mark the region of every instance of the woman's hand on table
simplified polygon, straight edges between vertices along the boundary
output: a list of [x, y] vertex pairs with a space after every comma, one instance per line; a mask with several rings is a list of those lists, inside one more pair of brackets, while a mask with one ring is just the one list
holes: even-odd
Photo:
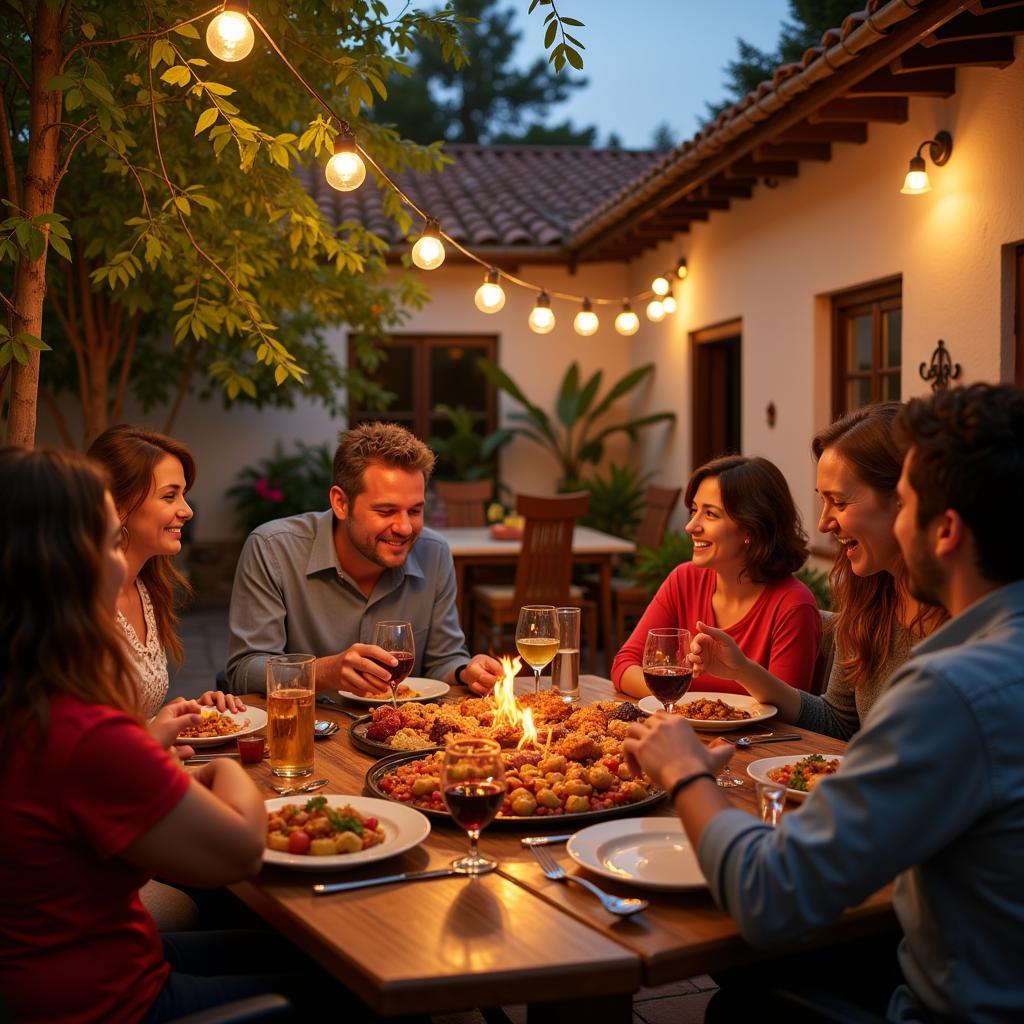
[[707, 771], [714, 775], [726, 765], [736, 751], [734, 745], [720, 738], [708, 747], [703, 743], [689, 724], [679, 716], [660, 712], [645, 720], [631, 724], [624, 745], [627, 764], [634, 773], [644, 772], [662, 788], [668, 789], [679, 779], [695, 773]]
[[689, 659], [694, 671], [694, 677], [704, 673], [730, 679], [740, 679], [750, 662], [729, 634], [722, 630], [707, 625], [698, 621], [696, 634], [691, 641]]
[[188, 744], [176, 744], [178, 734], [188, 726], [197, 725], [202, 721], [201, 706], [196, 700], [185, 700], [179, 698], [162, 707], [150, 721], [147, 727], [150, 734], [161, 747], [176, 754], [182, 761], [194, 756], [194, 749]]
[[214, 706], [220, 712], [240, 712], [246, 710], [246, 706], [242, 700], [236, 696], [219, 690], [207, 690], [197, 699], [202, 706]]
[[480, 654], [473, 657], [462, 670], [461, 681], [472, 692], [482, 696], [487, 695], [503, 674], [500, 662], [488, 655]]

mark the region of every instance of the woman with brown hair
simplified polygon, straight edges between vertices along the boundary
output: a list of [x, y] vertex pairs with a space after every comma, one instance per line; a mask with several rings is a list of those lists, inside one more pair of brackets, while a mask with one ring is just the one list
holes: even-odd
[[824, 695], [796, 693], [746, 658], [727, 637], [710, 628], [694, 638], [692, 660], [696, 668], [729, 676], [759, 700], [777, 705], [780, 718], [816, 732], [848, 740], [885, 688], [893, 672], [909, 658], [912, 643], [933, 630], [945, 615], [939, 610], [924, 608], [909, 595], [905, 565], [891, 528], [897, 512], [896, 486], [904, 457], [892, 435], [892, 424], [901, 405], [895, 402], [866, 406], [844, 416], [816, 435], [811, 446], [817, 462], [817, 490], [824, 504], [817, 529], [835, 536], [840, 545], [830, 577], [838, 610], [831, 622], [837, 654]]
[[[809, 690], [820, 643], [821, 618], [811, 592], [792, 575], [805, 561], [809, 550], [794, 503], [782, 473], [769, 460], [735, 455], [714, 460], [694, 471], [684, 493], [691, 517], [685, 528], [695, 544], [692, 561], [679, 566], [668, 576], [611, 666], [616, 688], [636, 698], [648, 694], [641, 667], [643, 649], [648, 630], [663, 627], [685, 628], [695, 635], [710, 623], [754, 664], [796, 690]], [[694, 679], [692, 690], [744, 693], [743, 688], [731, 679], [707, 671]]]
[[[109, 475], [114, 501], [119, 515], [128, 571], [117, 602], [117, 620], [133, 653], [139, 681], [140, 712], [145, 716], [153, 715], [166, 699], [169, 684], [167, 650], [179, 666], [184, 654], [177, 628], [176, 600], [192, 593], [191, 586], [172, 561], [181, 550], [182, 528], [194, 515], [185, 497], [196, 479], [195, 459], [183, 444], [163, 435], [122, 424], [108, 428], [94, 441], [87, 454], [104, 466]], [[241, 701], [220, 691], [207, 691], [198, 698], [202, 704], [215, 704], [219, 710], [245, 710]]]
[[171, 972], [155, 925], [139, 901], [139, 887], [155, 873], [185, 884], [215, 887], [250, 877], [260, 870], [267, 821], [262, 797], [237, 763], [218, 758], [187, 775], [165, 749], [183, 725], [199, 723], [198, 704], [183, 701], [165, 707], [146, 731], [140, 724], [134, 683], [114, 613], [126, 569], [118, 515], [98, 466], [73, 453], [0, 447], [0, 578], [18, 583], [0, 588], [0, 808], [4, 829], [0, 860], [0, 1001], [18, 1021], [125, 1022], [142, 1020], [157, 1004], [168, 1009], [152, 1020], [173, 1018], [181, 990], [203, 988], [206, 1007], [268, 988], [267, 978], [248, 979], [243, 987], [222, 976], [203, 985]]

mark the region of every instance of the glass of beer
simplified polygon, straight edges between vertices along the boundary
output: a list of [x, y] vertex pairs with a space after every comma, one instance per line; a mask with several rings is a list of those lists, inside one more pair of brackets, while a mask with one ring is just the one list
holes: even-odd
[[539, 682], [541, 669], [547, 666], [555, 656], [560, 646], [560, 635], [555, 606], [547, 605], [527, 605], [520, 608], [516, 632], [516, 643], [519, 654], [533, 669], [535, 674], [535, 693], [539, 691]]
[[315, 702], [315, 656], [308, 654], [284, 654], [266, 657], [266, 671], [269, 755], [270, 766], [274, 775], [290, 778], [310, 775], [313, 770]]

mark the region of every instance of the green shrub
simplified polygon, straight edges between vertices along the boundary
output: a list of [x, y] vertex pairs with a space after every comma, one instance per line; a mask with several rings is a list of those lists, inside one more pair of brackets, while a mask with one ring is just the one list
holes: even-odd
[[295, 454], [285, 454], [280, 442], [275, 443], [274, 454], [251, 467], [245, 467], [236, 475], [236, 482], [226, 493], [234, 504], [240, 527], [247, 533], [262, 523], [304, 512], [322, 510], [328, 507], [328, 495], [332, 482], [333, 450], [327, 445], [307, 445], [297, 440]]
[[644, 514], [644, 489], [652, 474], [641, 475], [634, 469], [612, 463], [607, 476], [596, 476], [580, 481], [580, 486], [590, 493], [590, 500], [586, 514], [580, 520], [581, 524], [620, 537], [632, 537]]
[[831, 610], [833, 605], [833, 598], [832, 589], [828, 578], [828, 574], [809, 565], [805, 566], [796, 572], [795, 576], [811, 590], [820, 609]]
[[693, 551], [693, 542], [691, 537], [683, 531], [667, 532], [661, 545], [658, 549], [641, 548], [637, 553], [636, 560], [628, 571], [629, 577], [639, 586], [643, 587], [652, 597], [673, 569], [679, 565], [692, 559]]

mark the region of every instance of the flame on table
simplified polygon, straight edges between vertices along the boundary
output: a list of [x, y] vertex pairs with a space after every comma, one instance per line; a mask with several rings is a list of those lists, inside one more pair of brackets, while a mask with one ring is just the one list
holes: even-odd
[[490, 698], [495, 707], [494, 728], [498, 730], [506, 726], [521, 730], [522, 736], [517, 745], [517, 750], [537, 745], [537, 732], [531, 709], [520, 709], [514, 694], [514, 682], [522, 663], [519, 657], [506, 656], [501, 656], [502, 676], [493, 688]]

